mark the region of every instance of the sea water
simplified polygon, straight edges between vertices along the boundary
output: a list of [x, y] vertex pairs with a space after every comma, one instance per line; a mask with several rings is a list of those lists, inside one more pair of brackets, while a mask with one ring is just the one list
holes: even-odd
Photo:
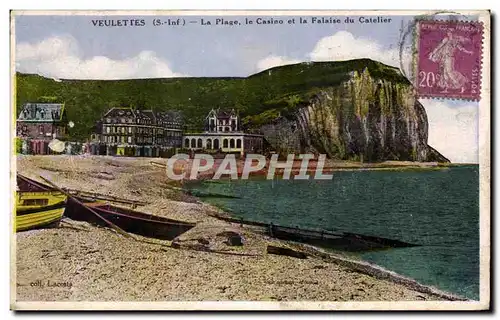
[[384, 237], [422, 245], [418, 247], [392, 249], [359, 253], [361, 259], [374, 263], [428, 285], [472, 299], [479, 299], [479, 166], [460, 166], [442, 170], [420, 171], [351, 171], [335, 172], [332, 180], [229, 180], [203, 184], [197, 187], [200, 191], [231, 195], [239, 198], [205, 198], [210, 202], [226, 209], [238, 217], [248, 220], [271, 222], [277, 225], [351, 232]]

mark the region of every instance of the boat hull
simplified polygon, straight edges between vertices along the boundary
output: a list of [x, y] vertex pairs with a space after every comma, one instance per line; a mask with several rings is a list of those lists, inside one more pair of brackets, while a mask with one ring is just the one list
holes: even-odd
[[65, 207], [53, 209], [45, 210], [41, 209], [42, 211], [25, 214], [19, 215], [18, 213], [16, 216], [16, 224], [15, 228], [16, 232], [23, 231], [45, 227], [54, 226], [61, 220], [63, 216], [65, 211]]
[[[175, 220], [147, 214], [123, 208], [112, 206], [107, 204], [93, 203], [85, 203], [85, 207], [69, 198], [66, 214], [66, 216], [74, 220], [85, 221], [104, 227], [109, 227], [108, 223], [100, 218], [101, 217], [112, 223], [127, 232], [147, 237], [165, 240], [171, 240], [194, 227], [196, 225]], [[89, 210], [89, 208], [99, 215], [98, 216]]]
[[66, 204], [67, 196], [58, 191], [31, 191], [27, 192], [23, 191], [18, 191], [16, 194], [16, 206], [15, 231], [22, 231], [54, 225], [60, 221], [64, 214]]
[[279, 239], [305, 243], [315, 246], [333, 249], [336, 250], [357, 252], [377, 250], [381, 250], [390, 248], [413, 247], [420, 245], [408, 243], [402, 241], [372, 236], [350, 233], [343, 233], [336, 235], [326, 232], [317, 232], [309, 230], [304, 230], [278, 226], [273, 226], [272, 236]]

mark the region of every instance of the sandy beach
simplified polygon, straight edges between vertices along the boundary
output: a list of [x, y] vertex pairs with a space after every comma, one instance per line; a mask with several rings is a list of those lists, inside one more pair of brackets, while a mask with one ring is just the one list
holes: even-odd
[[[248, 226], [231, 223], [214, 218], [214, 214], [226, 214], [219, 209], [180, 192], [174, 187], [179, 185], [168, 180], [163, 168], [151, 164], [152, 158], [121, 158], [102, 156], [17, 156], [17, 171], [37, 181], [42, 175], [60, 187], [70, 188], [147, 202], [146, 206], [139, 206], [135, 210], [179, 220], [196, 223], [195, 227], [179, 237], [174, 248], [171, 242], [145, 238], [138, 236], [126, 237], [112, 230], [65, 218], [58, 228], [25, 231], [16, 234], [16, 301], [128, 301], [239, 300], [291, 301], [306, 300], [329, 301], [391, 301], [456, 300], [456, 297], [366, 264], [341, 253], [327, 254], [314, 248], [269, 238]], [[305, 259], [266, 254], [267, 245], [287, 247], [309, 253], [309, 257]], [[243, 235], [244, 246], [229, 246], [222, 235], [227, 230]]]

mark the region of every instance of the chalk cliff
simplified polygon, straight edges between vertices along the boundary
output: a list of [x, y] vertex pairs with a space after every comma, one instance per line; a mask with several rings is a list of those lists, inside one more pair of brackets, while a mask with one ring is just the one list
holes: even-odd
[[261, 131], [274, 149], [281, 153], [314, 151], [328, 154], [331, 158], [350, 160], [375, 161], [392, 160], [450, 162], [446, 158], [427, 144], [428, 134], [428, 121], [424, 107], [417, 101], [410, 83], [398, 82], [387, 79], [372, 77], [366, 67], [363, 71], [351, 71], [348, 78], [338, 85], [319, 89], [309, 100], [298, 103], [294, 111], [274, 119], [261, 127]]

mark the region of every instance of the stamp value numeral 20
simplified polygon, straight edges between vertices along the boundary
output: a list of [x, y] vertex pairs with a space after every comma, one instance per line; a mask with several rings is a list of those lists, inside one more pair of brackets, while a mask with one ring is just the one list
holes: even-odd
[[417, 25], [418, 31], [417, 58], [416, 71], [415, 75], [416, 79], [415, 83], [418, 95], [424, 98], [446, 98], [472, 100], [480, 100], [481, 68], [483, 29], [481, 23], [475, 22], [453, 21], [419, 21]]

